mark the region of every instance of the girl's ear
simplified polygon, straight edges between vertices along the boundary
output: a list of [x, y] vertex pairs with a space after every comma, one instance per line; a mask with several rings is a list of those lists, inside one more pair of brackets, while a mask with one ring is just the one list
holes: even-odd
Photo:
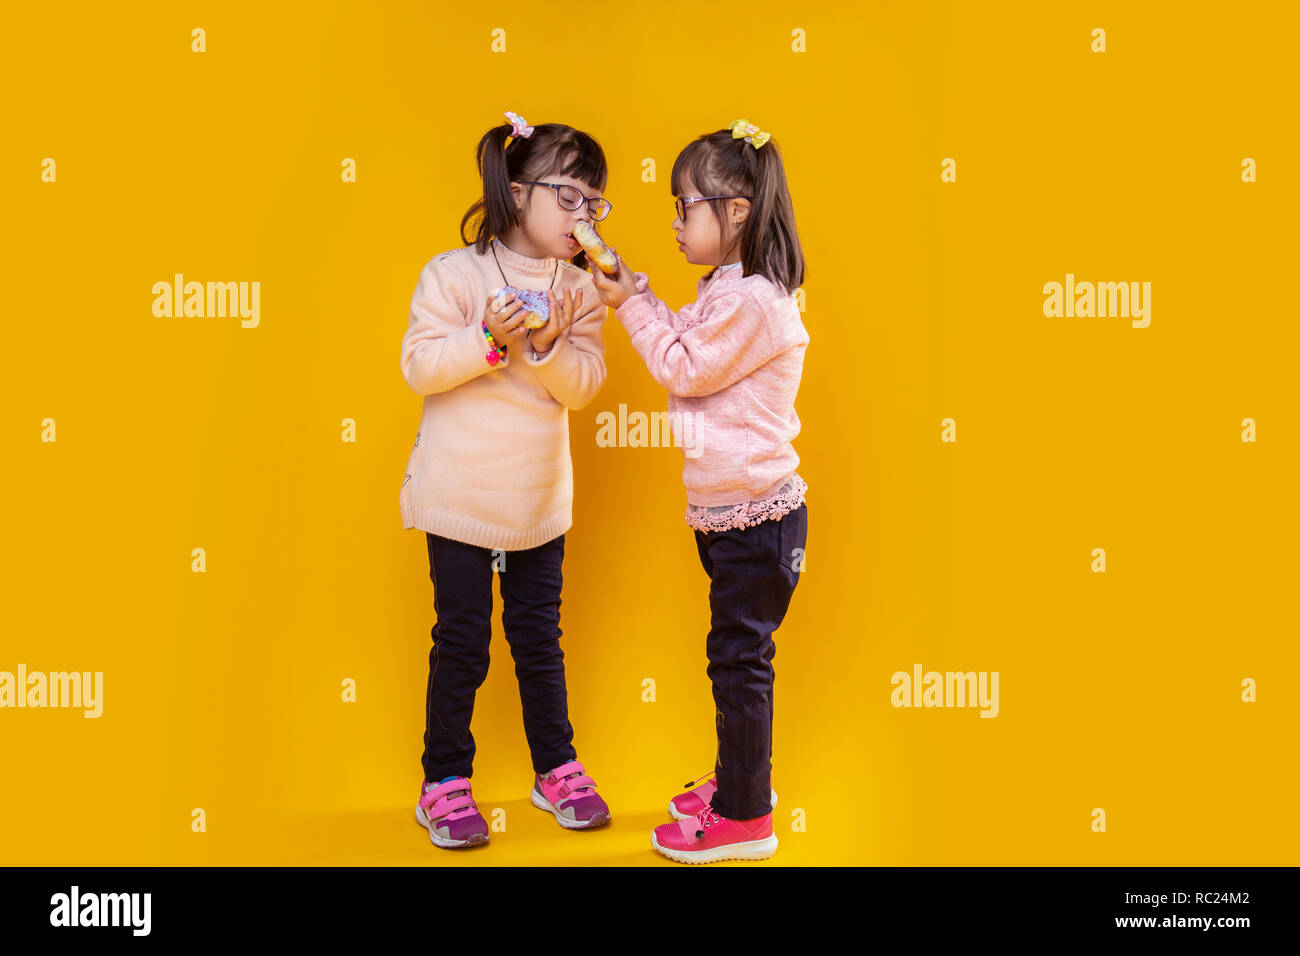
[[731, 219], [733, 225], [743, 224], [750, 210], [750, 202], [743, 198], [737, 198], [730, 201], [731, 209]]

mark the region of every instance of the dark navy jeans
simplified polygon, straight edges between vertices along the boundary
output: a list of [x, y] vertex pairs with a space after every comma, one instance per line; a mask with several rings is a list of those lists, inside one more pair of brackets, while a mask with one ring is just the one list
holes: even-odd
[[[470, 730], [475, 695], [488, 673], [491, 632], [493, 551], [426, 532], [437, 622], [433, 625], [426, 699], [426, 727], [422, 763], [426, 780], [435, 781], [450, 775], [471, 776], [476, 744]], [[559, 620], [564, 534], [532, 549], [506, 551], [504, 569], [500, 571], [504, 632], [514, 660], [523, 711], [523, 722], [535, 772], [543, 773], [576, 758], [568, 710]]]
[[707, 638], [708, 674], [712, 682], [718, 747], [715, 767], [717, 788], [710, 805], [722, 817], [745, 820], [765, 815], [771, 812], [771, 755], [775, 645], [772, 636], [783, 620], [801, 573], [802, 555], [807, 536], [807, 505], [803, 504], [778, 520], [767, 520], [745, 529], [710, 532], [694, 531], [699, 555], [710, 581], [711, 628]]

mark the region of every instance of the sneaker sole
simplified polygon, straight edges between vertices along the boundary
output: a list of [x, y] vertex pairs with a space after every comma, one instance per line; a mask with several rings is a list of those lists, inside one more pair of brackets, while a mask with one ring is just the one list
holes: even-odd
[[417, 805], [415, 813], [417, 822], [428, 830], [431, 841], [438, 847], [452, 849], [485, 845], [489, 842], [488, 834], [475, 833], [465, 840], [456, 840], [442, 837], [436, 832], [423, 808]]
[[[677, 820], [684, 820], [694, 815], [683, 813], [677, 809], [674, 803], [670, 800], [669, 808], [669, 812], [672, 817]], [[773, 790], [771, 796], [771, 804], [774, 809], [777, 804], [777, 793]]]
[[541, 795], [534, 788], [530, 792], [530, 800], [535, 807], [550, 812], [561, 826], [567, 829], [582, 829], [598, 827], [607, 824], [612, 816], [608, 814], [598, 814], [588, 821], [571, 820], [565, 817]]
[[662, 855], [677, 862], [692, 864], [704, 864], [732, 859], [741, 860], [760, 860], [769, 858], [777, 851], [778, 841], [775, 835], [759, 840], [731, 844], [698, 851], [683, 851], [660, 846], [653, 831], [651, 837], [652, 847]]

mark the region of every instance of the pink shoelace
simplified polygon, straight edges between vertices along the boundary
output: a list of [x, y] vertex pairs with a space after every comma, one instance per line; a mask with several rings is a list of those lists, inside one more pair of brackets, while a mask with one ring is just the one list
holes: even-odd
[[707, 806], [699, 813], [698, 817], [702, 824], [702, 828], [696, 830], [695, 837], [700, 840], [704, 835], [704, 829], [715, 823], [719, 822], [723, 819], [713, 810], [711, 806]]
[[684, 785], [686, 789], [694, 789], [697, 785], [710, 778], [716, 776], [716, 771], [710, 771], [710, 772], [694, 781], [689, 781]]

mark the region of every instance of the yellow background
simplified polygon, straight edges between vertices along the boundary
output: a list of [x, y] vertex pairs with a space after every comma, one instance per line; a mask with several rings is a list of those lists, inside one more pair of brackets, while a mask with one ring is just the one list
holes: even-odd
[[[669, 169], [686, 142], [742, 116], [773, 132], [783, 150], [808, 265], [800, 472], [810, 482], [808, 568], [776, 641], [776, 864], [1294, 864], [1296, 507], [1294, 7], [1215, 4], [735, 3], [564, 8], [503, 4], [147, 4], [132, 9], [15, 7], [0, 42], [7, 110], [0, 173], [5, 213], [5, 619], [0, 669], [104, 671], [104, 711], [1, 710], [0, 863], [668, 864], [648, 847], [672, 793], [713, 766], [713, 709], [704, 663], [708, 584], [682, 517], [681, 450], [596, 447], [600, 411], [663, 409], [665, 400], [614, 319], [607, 326], [608, 381], [591, 406], [570, 415], [576, 490], [561, 612], [575, 743], [616, 816], [603, 832], [566, 833], [527, 802], [531, 774], [511, 660], [499, 625], [475, 716], [475, 793], [486, 814], [503, 807], [507, 826], [482, 851], [440, 852], [414, 822], [433, 598], [423, 533], [401, 530], [397, 494], [421, 409], [397, 368], [410, 297], [422, 265], [457, 242], [459, 218], [476, 194], [473, 146], [505, 110], [590, 131], [609, 156], [610, 240], [675, 309], [690, 299], [702, 270], [684, 263], [672, 242]], [[890, 707], [891, 673], [923, 668], [1000, 672], [1000, 713]], [[260, 281], [262, 320], [153, 318], [151, 286], [180, 272], [193, 281]], [[1042, 316], [1044, 282], [1151, 281], [1152, 324]], [[340, 182], [342, 158], [357, 159], [358, 183]], [[942, 158], [957, 159], [957, 183], [940, 183]], [[191, 28], [207, 30], [207, 53], [191, 53]], [[1092, 28], [1106, 28], [1108, 52], [1090, 52]], [[1258, 161], [1258, 183], [1240, 181], [1244, 156]], [[40, 182], [42, 158], [57, 160], [57, 183]], [[1107, 573], [1091, 572], [1092, 548], [1107, 549]], [[1239, 700], [1245, 677], [1258, 681], [1258, 703]], [[642, 158], [657, 160], [658, 182], [641, 182]], [[57, 443], [39, 440], [44, 417], [57, 420]], [[207, 573], [190, 571], [194, 547], [207, 549]], [[489, 51], [494, 27], [507, 30], [507, 52]], [[343, 679], [357, 680], [357, 703], [340, 702]], [[1240, 441], [1245, 417], [1258, 422], [1258, 443]], [[790, 51], [792, 29], [807, 31], [807, 53]], [[357, 443], [340, 441], [343, 419], [357, 421]], [[207, 832], [190, 831], [194, 807], [206, 810]], [[949, 416], [959, 441], [939, 442]]]

